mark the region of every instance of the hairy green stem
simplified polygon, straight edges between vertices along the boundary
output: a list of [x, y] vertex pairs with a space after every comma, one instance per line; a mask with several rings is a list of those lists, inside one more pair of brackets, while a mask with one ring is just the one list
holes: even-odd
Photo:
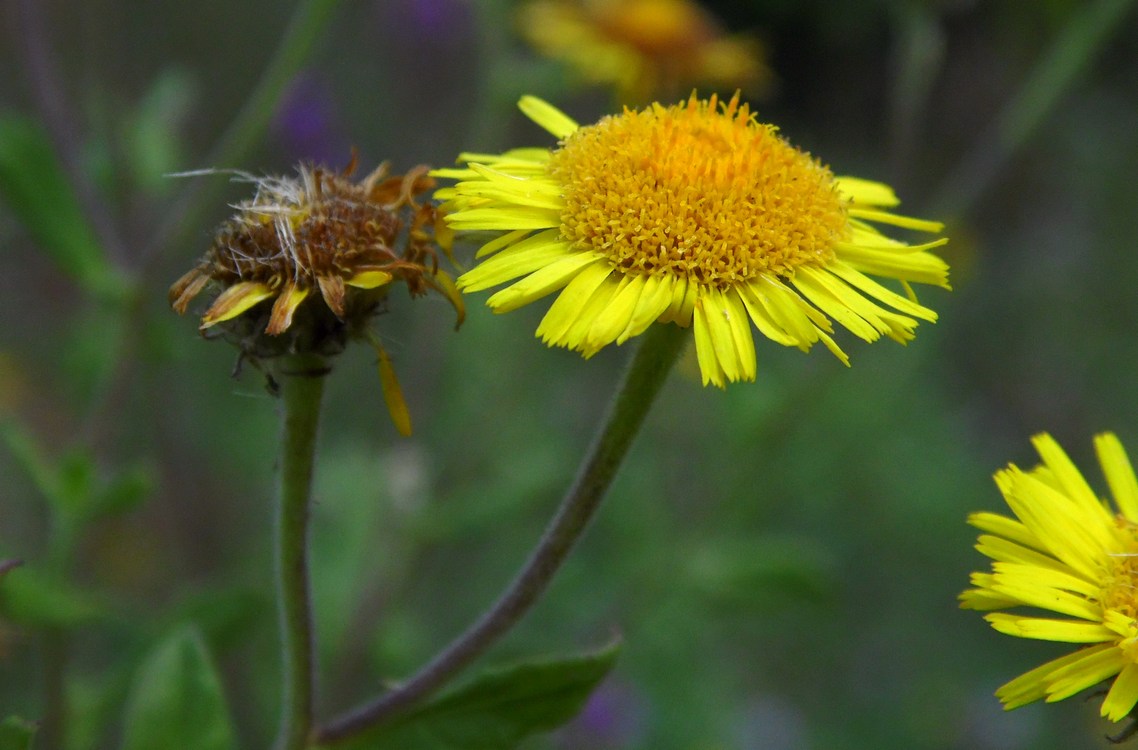
[[1063, 31], [1037, 63], [1019, 91], [1004, 107], [989, 131], [946, 180], [940, 194], [932, 204], [940, 215], [951, 218], [967, 211], [983, 196], [1005, 164], [1027, 141], [1056, 107], [1099, 53], [1112, 33], [1120, 28], [1127, 14], [1132, 8], [1133, 0], [1100, 0], [1086, 6]]
[[651, 406], [687, 339], [687, 330], [673, 325], [652, 325], [646, 333], [575, 480], [552, 521], [519, 574], [491, 608], [411, 678], [397, 688], [319, 727], [313, 736], [321, 745], [347, 739], [413, 708], [451, 680], [462, 669], [494, 644], [533, 607], [591, 521]]
[[282, 715], [275, 750], [304, 750], [313, 721], [315, 667], [310, 588], [308, 573], [308, 519], [315, 450], [326, 366], [322, 358], [298, 355], [284, 362], [280, 374], [283, 408], [283, 420], [279, 491], [277, 511], [277, 546], [276, 553], [283, 678]]

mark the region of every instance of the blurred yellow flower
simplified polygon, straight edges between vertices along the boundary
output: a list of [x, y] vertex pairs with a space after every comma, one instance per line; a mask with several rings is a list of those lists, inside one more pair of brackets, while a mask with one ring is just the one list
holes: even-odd
[[727, 36], [709, 14], [692, 0], [537, 0], [522, 7], [518, 20], [523, 34], [541, 53], [568, 64], [586, 81], [614, 85], [622, 103], [641, 104], [654, 98], [676, 96], [699, 84], [758, 91], [770, 78], [758, 41], [744, 36]]
[[[433, 175], [458, 180], [457, 185], [436, 191], [455, 230], [498, 230], [506, 233], [482, 246], [477, 257], [492, 256], [458, 279], [459, 288], [469, 293], [513, 281], [487, 301], [497, 313], [512, 310], [562, 289], [536, 332], [547, 344], [568, 347], [590, 356], [611, 343], [621, 344], [656, 322], [692, 326], [704, 384], [755, 379], [756, 363], [751, 323], [768, 339], [806, 351], [818, 340], [848, 365], [846, 356], [833, 340], [829, 315], [865, 341], [884, 335], [903, 343], [913, 337], [917, 319], [936, 320], [936, 313], [916, 302], [908, 281], [947, 286], [947, 264], [929, 251], [947, 239], [912, 246], [881, 235], [869, 221], [937, 233], [942, 225], [889, 212], [899, 202], [887, 185], [849, 177], [834, 177], [828, 169], [778, 136], [775, 127], [758, 123], [737, 95], [728, 103], [695, 98], [668, 108], [657, 104], [581, 126], [550, 105], [532, 97], [522, 98], [521, 109], [562, 142], [558, 149], [520, 148], [499, 155], [462, 154], [466, 168], [436, 170]], [[906, 296], [885, 288], [866, 273], [900, 280]]]
[[[1044, 463], [1026, 472], [1013, 465], [997, 473], [995, 480], [1015, 518], [984, 512], [972, 514], [968, 522], [982, 531], [976, 548], [994, 561], [991, 572], [975, 572], [970, 579], [974, 587], [960, 595], [961, 607], [992, 612], [984, 617], [999, 632], [1020, 637], [1086, 645], [1026, 673], [1000, 687], [996, 694], [1008, 710], [1042, 699], [1056, 702], [1114, 677], [1100, 713], [1113, 722], [1128, 716], [1138, 703], [1138, 483], [1124, 448], [1112, 433], [1094, 438], [1098, 459], [1114, 499], [1113, 505], [1098, 497], [1060, 446], [1046, 433], [1032, 440]], [[1022, 607], [1058, 614], [1059, 618], [994, 611]]]

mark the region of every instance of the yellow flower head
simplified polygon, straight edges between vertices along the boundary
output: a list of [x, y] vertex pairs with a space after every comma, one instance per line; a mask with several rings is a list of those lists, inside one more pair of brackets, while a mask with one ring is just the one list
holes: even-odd
[[[581, 126], [548, 104], [528, 96], [519, 105], [528, 116], [562, 140], [557, 150], [519, 149], [498, 155], [462, 154], [466, 168], [437, 170], [432, 174], [458, 180], [455, 186], [437, 191], [453, 229], [505, 231], [480, 249], [477, 257], [488, 258], [458, 279], [458, 288], [469, 292], [514, 282], [488, 299], [495, 312], [508, 312], [561, 289], [536, 333], [548, 344], [569, 347], [589, 357], [611, 343], [621, 344], [656, 322], [693, 326], [704, 384], [755, 379], [756, 363], [751, 324], [772, 341], [806, 350], [819, 340], [846, 364], [848, 359], [832, 338], [831, 317], [868, 342], [884, 335], [903, 343], [913, 337], [917, 319], [936, 320], [936, 313], [916, 302], [908, 281], [947, 286], [947, 264], [929, 251], [947, 239], [912, 246], [882, 235], [869, 222], [939, 233], [941, 224], [896, 215], [887, 210], [898, 203], [891, 189], [879, 183], [833, 175], [826, 167], [781, 139], [773, 126], [759, 124], [737, 95], [727, 104], [694, 96], [670, 108], [657, 104]], [[870, 279], [867, 273], [900, 280], [906, 295], [901, 295]]]
[[[1032, 670], [998, 688], [997, 695], [1008, 710], [1041, 699], [1056, 702], [1114, 677], [1101, 708], [1102, 715], [1114, 722], [1128, 716], [1138, 703], [1138, 483], [1127, 455], [1116, 437], [1108, 433], [1095, 437], [1096, 454], [1114, 499], [1113, 504], [1099, 498], [1058, 444], [1047, 434], [1037, 436], [1032, 440], [1044, 463], [1028, 472], [1012, 465], [996, 474], [995, 480], [1015, 518], [984, 512], [972, 514], [968, 521], [983, 532], [976, 548], [994, 561], [991, 572], [975, 572], [970, 579], [974, 587], [961, 594], [961, 607], [991, 612], [984, 617], [997, 631], [1020, 637], [1077, 644], [1082, 647]], [[995, 611], [1024, 607], [1042, 612], [1032, 615]], [[1039, 616], [1051, 612], [1059, 617]]]
[[756, 90], [770, 79], [757, 42], [743, 36], [725, 36], [716, 22], [693, 0], [537, 0], [523, 7], [519, 17], [521, 32], [543, 54], [567, 63], [588, 81], [615, 85], [622, 102], [644, 102], [656, 95], [683, 91], [698, 83]]
[[198, 264], [173, 284], [169, 292], [170, 305], [180, 314], [209, 285], [221, 290], [201, 317], [201, 330], [218, 330], [254, 362], [288, 354], [334, 355], [341, 351], [350, 337], [369, 339], [379, 354], [381, 379], [393, 418], [402, 432], [411, 429], [389, 358], [367, 326], [393, 284], [403, 282], [413, 297], [435, 290], [449, 298], [462, 322], [463, 303], [450, 277], [438, 267], [434, 225], [440, 224], [448, 248], [450, 235], [430, 203], [418, 203], [417, 196], [435, 186], [426, 166], [417, 167], [404, 176], [389, 176], [385, 163], [357, 183], [350, 179], [355, 167], [355, 158], [342, 173], [302, 164], [293, 178], [238, 176], [256, 185], [255, 197], [237, 204], [235, 214], [217, 229], [212, 244]]

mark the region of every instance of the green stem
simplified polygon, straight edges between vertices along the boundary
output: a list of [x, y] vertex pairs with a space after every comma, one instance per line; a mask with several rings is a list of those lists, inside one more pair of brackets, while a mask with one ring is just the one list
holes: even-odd
[[280, 375], [283, 406], [283, 420], [277, 526], [277, 550], [278, 604], [280, 617], [283, 674], [282, 717], [275, 750], [303, 750], [307, 745], [309, 732], [312, 727], [315, 673], [312, 617], [307, 557], [309, 504], [316, 442], [326, 367], [324, 361], [317, 357], [297, 355], [284, 362]]
[[1106, 39], [1119, 28], [1134, 0], [1100, 0], [1087, 6], [1063, 31], [1036, 65], [1016, 96], [1008, 102], [987, 134], [948, 178], [933, 205], [939, 215], [950, 217], [961, 215], [980, 199], [1006, 163], [1038, 129], [1095, 58], [1106, 46]]
[[543, 536], [517, 577], [489, 610], [410, 679], [389, 692], [319, 727], [313, 737], [322, 744], [344, 740], [413, 708], [451, 680], [461, 670], [495, 643], [528, 612], [544, 591], [591, 520], [617, 472], [650, 407], [687, 340], [687, 329], [659, 323], [649, 328], [626, 374], [599, 432], [573, 484]]

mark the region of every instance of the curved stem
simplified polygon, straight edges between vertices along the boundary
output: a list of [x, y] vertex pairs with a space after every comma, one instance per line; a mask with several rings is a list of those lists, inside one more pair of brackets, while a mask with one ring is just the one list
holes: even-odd
[[401, 686], [317, 728], [314, 737], [320, 744], [343, 740], [412, 708], [441, 687], [499, 639], [525, 615], [542, 594], [595, 513], [658, 392], [687, 340], [687, 329], [668, 324], [649, 327], [598, 434], [571, 488], [524, 567], [495, 604], [461, 635]]
[[312, 724], [315, 674], [312, 618], [307, 556], [309, 503], [317, 433], [326, 368], [321, 358], [296, 356], [285, 363], [281, 379], [281, 388], [284, 411], [280, 463], [280, 480], [277, 513], [277, 572], [283, 672], [282, 716], [275, 750], [304, 750]]

